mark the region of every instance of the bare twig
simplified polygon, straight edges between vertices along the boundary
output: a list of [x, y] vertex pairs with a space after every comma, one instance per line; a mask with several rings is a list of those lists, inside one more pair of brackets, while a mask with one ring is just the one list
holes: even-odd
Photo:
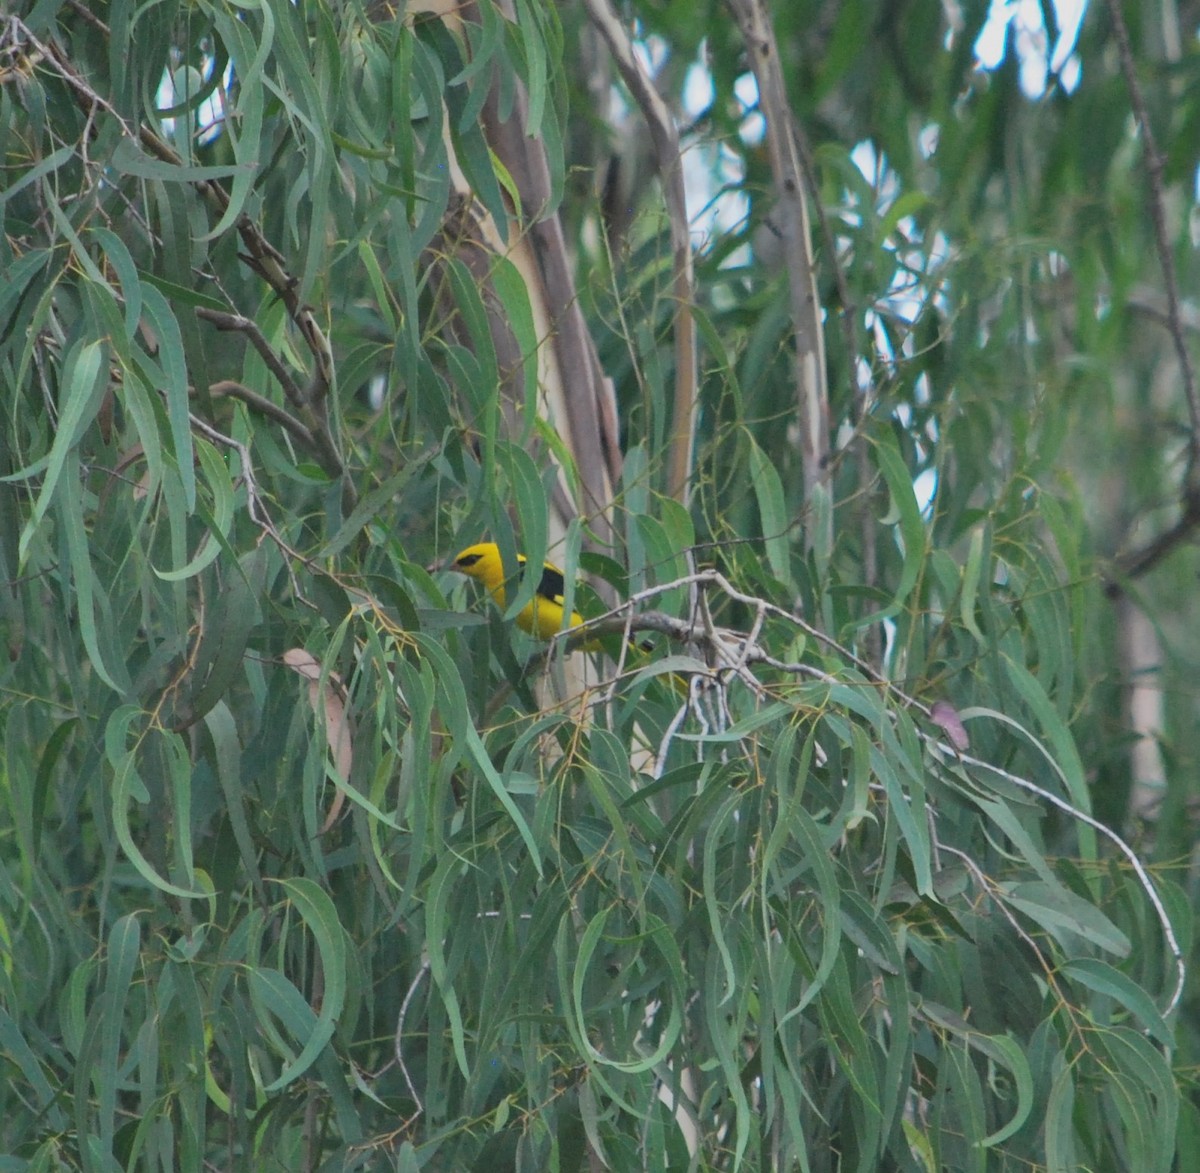
[[249, 516], [253, 522], [281, 542], [262, 504], [248, 449], [243, 443], [218, 431], [206, 422], [193, 414], [189, 414], [190, 423], [194, 428], [213, 442], [232, 449], [237, 453], [241, 467], [242, 477], [247, 489], [247, 504]]
[[[628, 619], [626, 612], [648, 600], [676, 588], [714, 584], [732, 600], [785, 620], [840, 654], [872, 680], [896, 693], [905, 704], [916, 707], [927, 714], [926, 708], [885, 679], [870, 665], [814, 626], [788, 610], [738, 590], [717, 570], [709, 568], [636, 592], [626, 601], [603, 615], [561, 634], [566, 637], [577, 637], [586, 631], [592, 635], [609, 633], [620, 630], [641, 631], [657, 631], [685, 643], [691, 641], [702, 642], [712, 634], [704, 625], [654, 612], [638, 612]], [[751, 649], [748, 662], [767, 662], [766, 653]]]
[[668, 214], [673, 257], [675, 309], [675, 357], [673, 414], [668, 459], [668, 493], [686, 507], [688, 501], [693, 455], [698, 383], [696, 330], [692, 309], [694, 297], [694, 273], [678, 130], [673, 115], [634, 54], [630, 38], [608, 0], [584, 0], [591, 21], [605, 41], [626, 86], [646, 120], [654, 150]]
[[253, 466], [247, 446], [239, 441], [222, 433], [194, 414], [189, 413], [189, 420], [192, 427], [213, 442], [233, 450], [237, 453], [240, 462], [242, 478], [247, 490], [247, 511], [253, 523], [271, 538], [285, 555], [284, 562], [287, 567], [293, 592], [298, 601], [306, 602], [292, 566], [293, 560], [309, 563], [289, 545], [275, 527], [266, 510], [254, 474]]
[[418, 1094], [404, 1059], [403, 1050], [403, 1037], [408, 1010], [420, 983], [430, 970], [429, 958], [424, 957], [419, 969], [403, 999], [398, 1015], [394, 1037], [394, 1055], [404, 1077], [410, 1095], [416, 1107], [416, 1112], [408, 1123], [416, 1119], [423, 1111], [423, 1104]]
[[653, 764], [652, 777], [656, 780], [661, 778], [665, 770], [670, 747], [691, 708], [692, 702], [692, 687], [689, 681], [689, 696], [687, 701], [679, 707], [665, 731]]

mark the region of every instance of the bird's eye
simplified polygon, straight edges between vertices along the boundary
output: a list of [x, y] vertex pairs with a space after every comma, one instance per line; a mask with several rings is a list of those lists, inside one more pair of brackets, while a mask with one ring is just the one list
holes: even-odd
[[460, 567], [468, 567], [472, 566], [480, 560], [481, 555], [477, 554], [470, 554], [459, 559], [456, 565]]

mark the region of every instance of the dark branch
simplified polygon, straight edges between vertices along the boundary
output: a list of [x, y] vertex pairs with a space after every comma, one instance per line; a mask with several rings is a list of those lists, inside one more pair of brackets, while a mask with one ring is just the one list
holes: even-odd
[[[1141, 138], [1149, 188], [1148, 203], [1166, 296], [1166, 323], [1179, 361], [1190, 422], [1187, 465], [1184, 473], [1180, 517], [1171, 528], [1142, 547], [1121, 557], [1118, 562], [1125, 577], [1135, 578], [1147, 572], [1192, 535], [1200, 525], [1200, 397], [1186, 339], [1176, 273], [1166, 219], [1162, 178], [1166, 160], [1159, 152], [1150, 121], [1145, 99], [1137, 78], [1133, 53], [1119, 0], [1107, 0], [1122, 69]], [[1115, 582], [1108, 587], [1109, 596], [1119, 595], [1121, 587]]]
[[289, 402], [298, 409], [304, 407], [304, 396], [300, 388], [271, 346], [254, 320], [239, 314], [214, 310], [201, 306], [196, 308], [197, 316], [215, 325], [219, 330], [243, 333], [280, 384]]
[[312, 434], [304, 424], [278, 404], [257, 392], [233, 380], [222, 380], [209, 386], [210, 396], [232, 398], [244, 403], [257, 413], [276, 422], [292, 435], [294, 439], [309, 449], [316, 448]]

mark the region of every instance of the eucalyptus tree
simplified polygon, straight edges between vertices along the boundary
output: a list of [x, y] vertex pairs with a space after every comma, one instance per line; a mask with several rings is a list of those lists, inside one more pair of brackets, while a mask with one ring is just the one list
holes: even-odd
[[[1061, 30], [1053, 5], [702, 4], [512, 3], [46, 3], [13, 5], [0, 32], [0, 265], [0, 540], [3, 772], [0, 1144], [14, 1168], [1043, 1169], [1190, 1167], [1198, 1145], [1190, 988], [1194, 765], [1198, 403], [1190, 361], [1195, 42], [1192, 12], [1108, 3]], [[591, 630], [537, 644], [510, 621], [544, 584], [518, 561], [561, 567], [564, 602]], [[502, 608], [444, 569], [459, 548], [495, 540], [511, 577]]]

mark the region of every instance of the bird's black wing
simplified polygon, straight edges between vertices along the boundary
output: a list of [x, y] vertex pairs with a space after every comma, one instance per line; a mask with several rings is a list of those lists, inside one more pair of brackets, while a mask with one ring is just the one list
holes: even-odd
[[545, 564], [537, 590], [537, 594], [541, 597], [556, 601], [561, 602], [565, 593], [565, 583], [562, 571], [549, 564]]

